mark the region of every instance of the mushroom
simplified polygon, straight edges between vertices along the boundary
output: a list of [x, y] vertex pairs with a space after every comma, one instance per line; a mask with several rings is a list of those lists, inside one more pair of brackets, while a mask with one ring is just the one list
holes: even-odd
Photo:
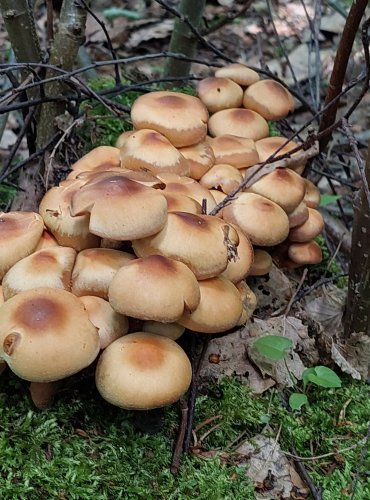
[[299, 243], [307, 242], [311, 240], [317, 236], [323, 231], [324, 227], [324, 221], [322, 215], [316, 210], [308, 207], [309, 216], [307, 220], [302, 224], [290, 230], [289, 235], [289, 240], [293, 242], [301, 242]]
[[38, 244], [44, 229], [44, 222], [39, 214], [32, 212], [10, 212], [8, 213], [0, 212], [0, 282], [5, 274], [15, 263], [33, 252]]
[[168, 216], [168, 221], [165, 227], [157, 235], [133, 241], [133, 248], [137, 257], [145, 257], [156, 254], [165, 256], [182, 262], [188, 266], [196, 276], [198, 280], [216, 276], [226, 269], [231, 247], [235, 248], [239, 242], [236, 230], [219, 218], [203, 215], [197, 215], [184, 212], [170, 212]]
[[190, 170], [189, 176], [193, 179], [198, 180], [214, 165], [215, 161], [215, 157], [212, 149], [208, 142], [203, 141], [198, 144], [186, 147], [179, 148], [179, 152], [187, 159]]
[[303, 200], [293, 211], [288, 214], [289, 223], [290, 229], [291, 229], [302, 224], [308, 219], [309, 215], [308, 209], [307, 206]]
[[138, 410], [147, 410], [170, 405], [182, 397], [190, 385], [192, 376], [192, 370], [190, 362], [182, 348], [177, 343], [170, 339], [162, 336], [143, 332], [136, 332], [120, 338], [108, 346], [101, 355], [96, 370], [96, 385], [99, 392], [104, 399], [114, 405], [125, 409]]
[[252, 265], [249, 271], [249, 276], [262, 276], [267, 274], [271, 271], [272, 265], [272, 258], [270, 254], [266, 251], [261, 249], [254, 249], [254, 260]]
[[269, 130], [267, 121], [259, 114], [252, 110], [240, 108], [232, 108], [215, 112], [210, 118], [208, 124], [209, 133], [213, 136], [218, 136], [228, 134], [251, 139], [256, 141], [266, 137], [269, 135]]
[[[257, 150], [260, 162], [264, 162], [271, 156], [279, 149], [274, 158], [283, 155], [285, 155], [297, 147], [299, 144], [292, 140], [288, 140], [286, 137], [276, 136], [271, 137], [267, 137], [263, 139], [256, 141], [255, 146]], [[293, 152], [290, 156], [289, 168], [293, 170], [300, 175], [304, 168], [304, 164], [298, 163], [297, 165], [297, 159], [293, 165], [292, 161], [295, 157]], [[274, 161], [274, 167], [286, 166], [284, 164], [285, 159], [281, 160]]]
[[176, 92], [162, 91], [157, 91], [145, 94], [136, 99], [131, 109], [131, 117], [133, 125], [135, 129], [152, 129], [157, 131], [164, 135], [176, 147], [184, 147], [199, 143], [205, 138], [207, 131], [208, 111], [202, 102], [196, 97]]
[[215, 163], [220, 164], [226, 163], [240, 169], [241, 168], [245, 168], [256, 164], [259, 160], [258, 154], [255, 146], [255, 142], [251, 139], [228, 134], [223, 134], [209, 140], [209, 143], [213, 151], [215, 158]]
[[117, 271], [109, 286], [109, 301], [115, 311], [128, 316], [144, 320], [152, 320], [171, 323], [176, 322], [186, 309], [192, 311], [199, 305], [200, 298], [199, 285], [192, 271], [184, 263], [159, 255], [152, 255], [145, 258], [140, 258], [130, 262]]
[[120, 167], [120, 151], [118, 147], [106, 146], [100, 146], [93, 149], [86, 154], [71, 166], [73, 171], [88, 171], [96, 169], [98, 167], [104, 166], [108, 171], [112, 167]]
[[199, 181], [199, 183], [209, 189], [213, 188], [216, 189], [220, 189], [223, 193], [228, 194], [239, 186], [243, 180], [242, 175], [238, 169], [230, 165], [226, 164], [217, 164], [212, 167]]
[[239, 241], [235, 255], [231, 255], [226, 268], [219, 276], [228, 280], [235, 284], [241, 281], [248, 275], [254, 259], [254, 253], [252, 245], [249, 239], [240, 228], [235, 225], [232, 226], [236, 231], [238, 235]]
[[294, 99], [288, 90], [282, 85], [274, 80], [259, 80], [251, 85], [245, 90], [243, 98], [243, 106], [258, 113], [267, 120], [279, 120], [287, 116], [290, 112], [294, 110]]
[[257, 306], [257, 298], [255, 294], [248, 285], [244, 281], [240, 281], [236, 286], [241, 296], [242, 301], [243, 309], [241, 316], [238, 322], [238, 325], [243, 325], [249, 320]]
[[322, 260], [322, 251], [318, 243], [314, 241], [311, 241], [303, 243], [294, 243], [288, 246], [288, 256], [291, 261], [296, 265], [296, 267], [304, 265], [313, 264], [319, 264]]
[[14, 373], [25, 380], [37, 382], [49, 382], [59, 380], [74, 374], [92, 363], [99, 352], [99, 337], [96, 329], [89, 320], [87, 314], [81, 301], [71, 293], [62, 289], [44, 288], [39, 288], [22, 292], [6, 301], [1, 307], [0, 322], [0, 356]]
[[242, 105], [243, 97], [243, 90], [239, 85], [230, 79], [221, 77], [209, 77], [200, 81], [197, 87], [197, 93], [199, 98], [207, 108], [209, 112], [213, 113], [228, 108], [237, 108]]
[[304, 179], [305, 185], [305, 190], [304, 201], [307, 206], [307, 207], [315, 209], [316, 208], [320, 205], [320, 191], [317, 186], [314, 185], [311, 181], [306, 178]]
[[218, 77], [228, 78], [232, 80], [242, 86], [248, 86], [258, 81], [259, 80], [259, 76], [257, 72], [240, 63], [232, 63], [216, 70], [215, 72], [215, 76]]
[[142, 331], [144, 332], [151, 333], [163, 336], [171, 339], [176, 340], [182, 336], [185, 331], [185, 327], [175, 322], [173, 323], [166, 323], [155, 321], [149, 320], [143, 322]]

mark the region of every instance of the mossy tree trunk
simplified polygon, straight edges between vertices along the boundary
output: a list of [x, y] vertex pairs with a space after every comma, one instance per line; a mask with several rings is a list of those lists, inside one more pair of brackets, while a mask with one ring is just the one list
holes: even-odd
[[[178, 9], [181, 14], [181, 18], [177, 17], [175, 21], [174, 28], [170, 41], [169, 50], [171, 52], [184, 54], [190, 58], [195, 56], [197, 44], [197, 38], [188, 25], [184, 20], [185, 19], [189, 21], [193, 27], [199, 29], [206, 0], [180, 0]], [[185, 77], [189, 75], [191, 66], [191, 62], [169, 58], [166, 63], [164, 72], [165, 76], [176, 77]]]

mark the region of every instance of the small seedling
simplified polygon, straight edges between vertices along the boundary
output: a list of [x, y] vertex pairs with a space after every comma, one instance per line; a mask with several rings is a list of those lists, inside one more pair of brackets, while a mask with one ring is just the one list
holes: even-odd
[[[303, 384], [303, 391], [299, 392], [293, 392], [289, 398], [289, 405], [294, 410], [300, 410], [304, 405], [308, 403], [308, 399], [306, 394], [311, 384], [321, 387], [328, 388], [336, 388], [341, 387], [341, 381], [334, 371], [327, 367], [321, 366], [306, 368], [303, 372], [302, 376]], [[258, 352], [267, 358], [276, 361], [284, 359], [293, 347], [293, 343], [290, 338], [274, 335], [267, 335], [256, 340], [254, 346]], [[285, 366], [288, 371], [291, 378], [293, 381], [293, 375], [289, 370], [288, 366], [285, 362]]]

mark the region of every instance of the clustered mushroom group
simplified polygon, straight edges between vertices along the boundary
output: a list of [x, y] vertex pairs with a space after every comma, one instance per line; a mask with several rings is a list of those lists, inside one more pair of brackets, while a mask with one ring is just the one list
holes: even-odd
[[[322, 231], [323, 221], [318, 211], [319, 195], [317, 188], [301, 176], [304, 165], [289, 168], [277, 167], [237, 194], [214, 216], [208, 215], [225, 197], [239, 186], [249, 168], [265, 160], [286, 142], [285, 137], [269, 137], [268, 120], [279, 120], [293, 110], [294, 100], [285, 87], [272, 80], [259, 80], [259, 75], [242, 64], [231, 64], [198, 83], [198, 97], [175, 92], [157, 91], [142, 95], [133, 104], [131, 114], [133, 130], [121, 134], [115, 147], [103, 146], [94, 149], [76, 162], [66, 180], [47, 192], [40, 203], [39, 212], [12, 212], [0, 215], [0, 368], [8, 366], [16, 375], [30, 382], [31, 395], [38, 408], [47, 407], [60, 381], [90, 365], [99, 357], [96, 367], [96, 385], [102, 397], [112, 404], [129, 409], [150, 409], [176, 402], [187, 390], [191, 381], [192, 369], [188, 357], [176, 341], [186, 328], [195, 333], [222, 333], [245, 323], [256, 306], [256, 298], [244, 281], [248, 275], [263, 275], [270, 271], [273, 256], [284, 268], [320, 262], [321, 248], [312, 240]], [[281, 153], [289, 152], [297, 145], [291, 142], [281, 149]]]

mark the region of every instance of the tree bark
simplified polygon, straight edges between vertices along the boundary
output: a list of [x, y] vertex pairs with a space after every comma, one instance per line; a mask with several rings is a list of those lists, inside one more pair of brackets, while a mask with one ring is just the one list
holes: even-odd
[[[190, 57], [194, 57], [197, 45], [197, 40], [194, 34], [189, 27], [183, 20], [187, 19], [193, 27], [199, 29], [206, 0], [181, 0], [178, 9], [182, 16], [181, 18], [177, 17], [175, 23], [170, 42], [169, 48], [169, 52], [180, 53]], [[191, 66], [191, 62], [169, 58], [165, 66], [164, 74], [168, 77], [185, 77], [189, 75]]]

